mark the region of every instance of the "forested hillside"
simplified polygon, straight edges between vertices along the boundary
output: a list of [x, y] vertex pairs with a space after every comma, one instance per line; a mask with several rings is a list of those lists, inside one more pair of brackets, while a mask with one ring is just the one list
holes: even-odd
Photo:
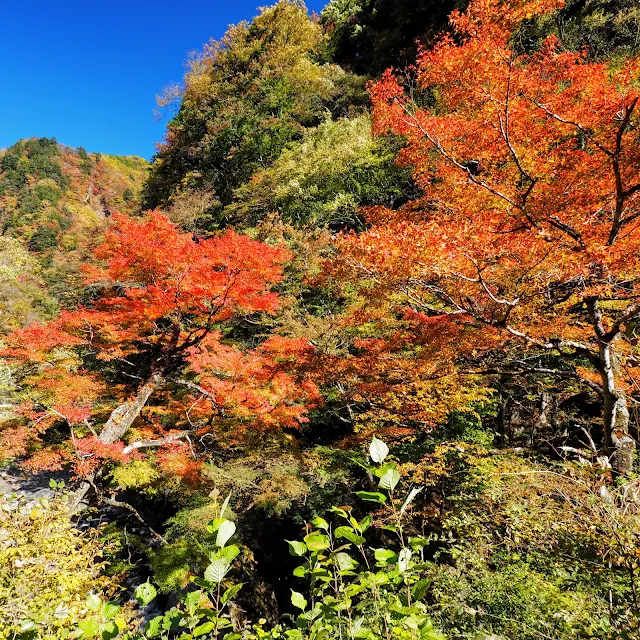
[[148, 163], [141, 158], [88, 154], [85, 150], [63, 147], [54, 139], [33, 139], [20, 141], [0, 153], [0, 220], [2, 227], [2, 262], [4, 291], [1, 295], [2, 332], [27, 324], [29, 320], [50, 315], [59, 304], [67, 305], [80, 294], [79, 268], [90, 259], [91, 251], [112, 212], [118, 211], [131, 213], [138, 210], [138, 200]]
[[[9, 486], [26, 486], [26, 493], [0, 496], [0, 639], [101, 638], [355, 640], [639, 639], [640, 635], [640, 491], [636, 445], [639, 433], [640, 207], [640, 12], [634, 0], [501, 0], [388, 2], [384, 0], [333, 0], [316, 16], [300, 0], [280, 0], [190, 58], [183, 85], [166, 89], [159, 105], [172, 114], [153, 160], [90, 154], [44, 139], [22, 140], [0, 154], [0, 395], [0, 459]], [[37, 499], [28, 488], [45, 482], [49, 496]]]

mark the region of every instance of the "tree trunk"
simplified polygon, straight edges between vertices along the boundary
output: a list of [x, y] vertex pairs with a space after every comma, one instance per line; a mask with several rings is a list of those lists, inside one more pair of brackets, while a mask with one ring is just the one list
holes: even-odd
[[615, 387], [615, 380], [613, 358], [613, 347], [609, 344], [602, 344], [600, 348], [601, 375], [603, 383], [604, 399], [604, 442], [605, 454], [610, 455], [613, 469], [622, 475], [627, 475], [633, 470], [633, 456], [635, 449], [635, 442], [629, 434], [629, 412], [626, 398], [623, 391]]
[[[101, 442], [111, 444], [122, 438], [138, 416], [155, 390], [163, 383], [162, 375], [157, 372], [151, 374], [148, 380], [141, 386], [133, 399], [125, 402], [114, 409], [98, 437]], [[103, 470], [99, 469], [96, 473], [91, 474], [86, 481], [81, 484], [72, 496], [70, 507], [73, 513], [79, 510], [83, 501], [100, 476]]]
[[131, 400], [125, 402], [113, 410], [108, 420], [104, 426], [99, 436], [100, 442], [111, 444], [121, 439], [139, 415], [142, 410], [153, 393], [161, 384], [163, 379], [160, 373], [156, 372], [151, 374], [149, 378], [139, 389], [135, 397]]

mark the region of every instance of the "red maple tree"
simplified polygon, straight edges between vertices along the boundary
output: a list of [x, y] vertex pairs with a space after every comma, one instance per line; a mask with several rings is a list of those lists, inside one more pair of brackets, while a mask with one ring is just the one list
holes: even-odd
[[476, 330], [476, 343], [461, 344], [454, 357], [478, 360], [490, 350], [502, 349], [505, 363], [512, 353], [552, 353], [566, 362], [558, 375], [575, 374], [602, 396], [604, 411], [605, 451], [617, 444], [616, 465], [628, 471], [633, 443], [628, 434], [628, 401], [640, 381], [634, 337], [640, 310], [640, 148], [638, 144], [640, 59], [631, 58], [613, 66], [589, 61], [585, 52], [566, 52], [551, 37], [536, 53], [526, 54], [513, 49], [511, 34], [522, 19], [557, 8], [558, 2], [525, 0], [475, 0], [464, 14], [455, 11], [450, 18], [455, 33], [444, 37], [433, 49], [421, 51], [415, 70], [415, 82], [408, 86], [406, 76], [390, 70], [371, 89], [375, 131], [402, 134], [407, 142], [399, 161], [415, 167], [414, 177], [425, 194], [398, 212], [379, 208], [368, 211], [369, 231], [342, 239], [343, 261], [366, 283], [371, 296], [407, 305], [427, 319], [438, 316], [462, 333]]
[[[229, 437], [300, 425], [308, 405], [318, 400], [316, 386], [287, 372], [289, 362], [309, 348], [303, 342], [272, 338], [251, 349], [223, 340], [223, 330], [231, 319], [259, 313], [272, 313], [278, 308], [278, 295], [270, 288], [281, 281], [288, 252], [230, 231], [205, 240], [197, 240], [177, 228], [160, 213], [152, 212], [142, 219], [115, 214], [112, 225], [94, 255], [103, 267], [86, 267], [87, 281], [94, 300], [85, 307], [64, 311], [50, 322], [28, 326], [9, 335], [4, 354], [22, 374], [27, 397], [21, 408], [29, 423], [1, 431], [5, 449], [21, 455], [54, 424], [65, 423], [69, 430], [71, 447], [42, 449], [31, 465], [52, 468], [74, 458], [78, 471], [89, 473], [105, 459], [124, 461], [151, 447], [175, 447], [184, 439], [227, 427], [231, 429]], [[151, 417], [142, 426], [139, 416], [152, 397], [157, 396], [157, 411], [165, 421]], [[132, 440], [129, 431], [138, 419], [136, 434], [142, 438]]]

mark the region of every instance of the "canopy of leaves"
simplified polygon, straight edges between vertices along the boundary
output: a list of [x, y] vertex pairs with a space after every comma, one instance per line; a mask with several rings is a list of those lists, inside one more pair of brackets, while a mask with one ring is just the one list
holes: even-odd
[[510, 2], [506, 11], [500, 2], [474, 2], [467, 13], [452, 16], [458, 40], [445, 36], [435, 48], [423, 52], [418, 61], [418, 85], [433, 92], [433, 104], [424, 108], [412, 101], [413, 92], [402, 85], [403, 79], [388, 71], [372, 90], [375, 128], [408, 136], [401, 160], [415, 168], [414, 177], [426, 194], [399, 212], [379, 209], [369, 212], [370, 230], [344, 239], [346, 269], [359, 274], [370, 298], [394, 296], [422, 314], [426, 325], [440, 320], [463, 333], [475, 325], [478, 338], [469, 355], [457, 350], [462, 360], [517, 340], [532, 351], [557, 350], [572, 361], [584, 357], [596, 371], [584, 375], [589, 385], [602, 381], [604, 392], [615, 391], [601, 349], [603, 339], [622, 358], [632, 358], [617, 382], [621, 392], [635, 388], [633, 348], [620, 334], [634, 316], [638, 269], [631, 256], [636, 254], [640, 194], [639, 161], [635, 143], [638, 114], [637, 58], [611, 71], [606, 65], [588, 61], [583, 53], [564, 52], [552, 37], [535, 56], [514, 54], [509, 45], [511, 33], [526, 16], [546, 14], [556, 2]]
[[51, 316], [56, 308], [55, 302], [48, 296], [46, 288], [40, 277], [41, 268], [36, 256], [28, 251], [20, 241], [14, 238], [4, 236], [0, 238], [0, 332], [5, 332]]
[[268, 169], [257, 172], [250, 181], [235, 191], [236, 201], [226, 209], [242, 223], [254, 224], [268, 213], [277, 212], [283, 220], [297, 226], [328, 226], [333, 229], [361, 227], [358, 209], [363, 206], [381, 204], [391, 207], [404, 201], [415, 193], [408, 170], [395, 164], [395, 155], [398, 145], [393, 140], [372, 136], [370, 120], [364, 115], [357, 118], [325, 122], [316, 128], [308, 130], [301, 141], [291, 144]]
[[67, 637], [86, 612], [87, 593], [113, 589], [111, 582], [100, 575], [102, 547], [96, 531], [83, 535], [71, 523], [68, 505], [60, 499], [29, 502], [21, 498], [0, 496], [0, 621], [0, 638], [7, 640], [22, 636], [21, 632], [31, 632], [43, 640]]
[[165, 142], [158, 149], [144, 195], [144, 206], [150, 208], [168, 204], [181, 189], [207, 187], [223, 207], [231, 202], [234, 189], [248, 179], [254, 171], [270, 166], [288, 143], [301, 137], [306, 128], [316, 126], [329, 114], [341, 115], [353, 100], [344, 100], [344, 94], [362, 94], [363, 85], [334, 65], [318, 63], [314, 53], [322, 38], [320, 26], [311, 20], [304, 5], [297, 0], [282, 0], [265, 10], [250, 23], [241, 23], [231, 28], [220, 42], [211, 42], [190, 64], [183, 88], [179, 93], [180, 104], [178, 112], [169, 124]]
[[514, 35], [515, 44], [524, 50], [538, 49], [548, 35], [555, 35], [563, 47], [575, 51], [585, 48], [590, 58], [601, 60], [615, 60], [625, 56], [637, 54], [640, 50], [640, 8], [635, 0], [570, 0], [555, 12], [540, 16], [525, 22]]
[[[50, 468], [75, 458], [80, 467], [94, 467], [102, 457], [123, 461], [122, 446], [111, 446], [124, 437], [152, 394], [164, 387], [161, 415], [169, 415], [169, 425], [207, 431], [214, 419], [235, 416], [235, 427], [254, 433], [284, 426], [294, 427], [304, 420], [305, 402], [315, 400], [315, 387], [285, 374], [286, 362], [308, 349], [302, 342], [273, 338], [250, 350], [223, 342], [222, 323], [242, 314], [273, 313], [278, 306], [278, 296], [269, 288], [281, 280], [288, 251], [268, 246], [232, 231], [197, 242], [177, 229], [162, 214], [154, 213], [139, 219], [114, 214], [112, 226], [94, 253], [104, 266], [87, 268], [88, 280], [100, 289], [91, 307], [62, 312], [46, 324], [32, 324], [11, 334], [4, 355], [22, 366], [27, 396], [22, 411], [35, 423], [28, 439], [35, 440], [49, 427], [62, 419], [71, 431], [73, 449], [43, 450], [41, 465]], [[92, 422], [105, 403], [113, 402], [115, 395], [120, 402], [96, 440]], [[159, 422], [152, 421], [152, 434], [175, 450], [178, 444]], [[16, 450], [30, 446], [19, 441], [24, 431], [20, 426], [1, 432]], [[168, 451], [165, 464], [188, 469], [188, 460], [180, 462]], [[86, 442], [78, 443], [73, 430], [88, 428]], [[120, 387], [109, 388], [108, 382], [127, 381]], [[187, 390], [176, 394], [172, 381]], [[137, 445], [126, 452], [135, 455]], [[135, 398], [124, 401], [133, 390]]]

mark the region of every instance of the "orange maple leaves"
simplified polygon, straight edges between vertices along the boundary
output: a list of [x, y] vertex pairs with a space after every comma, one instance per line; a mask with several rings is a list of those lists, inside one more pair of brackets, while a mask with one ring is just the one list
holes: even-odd
[[[632, 58], [613, 67], [589, 61], [585, 52], [562, 52], [553, 37], [534, 55], [513, 50], [510, 38], [519, 21], [558, 7], [552, 0], [475, 0], [465, 14], [453, 13], [454, 36], [445, 36], [434, 48], [420, 52], [416, 68], [417, 87], [405, 87], [403, 78], [391, 70], [370, 87], [375, 131], [402, 134], [407, 142], [398, 160], [414, 168], [414, 177], [425, 195], [396, 212], [378, 208], [369, 212], [370, 230], [341, 239], [342, 259], [373, 297], [405, 304], [429, 317], [440, 315], [460, 331], [475, 326], [491, 339], [461, 345], [451, 355], [462, 361], [515, 340], [528, 348], [558, 350], [564, 355], [587, 357], [603, 380], [607, 364], [598, 360], [600, 342], [630, 356], [632, 346], [619, 338], [636, 316], [634, 301], [640, 293], [640, 150], [637, 144], [640, 61]], [[436, 337], [431, 349], [439, 349]]]
[[[283, 265], [290, 257], [286, 250], [261, 243], [230, 230], [222, 235], [198, 241], [179, 230], [162, 215], [154, 211], [142, 219], [115, 215], [110, 229], [95, 253], [104, 266], [87, 268], [87, 281], [96, 293], [93, 303], [64, 313], [49, 323], [27, 327], [11, 335], [4, 355], [23, 368], [25, 384], [29, 390], [32, 419], [47, 425], [62, 420], [82, 435], [73, 439], [76, 454], [81, 443], [95, 443], [89, 455], [79, 455], [78, 469], [96, 466], [87, 460], [117, 459], [124, 445], [84, 434], [89, 429], [100, 431], [101, 418], [117, 396], [123, 400], [130, 396], [128, 381], [141, 384], [161, 396], [173, 413], [171, 424], [181, 424], [201, 435], [222, 420], [238, 437], [244, 432], [297, 426], [303, 420], [307, 407], [319, 398], [314, 385], [286, 372], [288, 360], [310, 347], [299, 342], [276, 338], [252, 350], [223, 341], [222, 323], [242, 314], [273, 313], [278, 307], [278, 295], [270, 289], [282, 279]], [[162, 439], [166, 430], [154, 421], [156, 437]], [[30, 431], [33, 438], [46, 431], [46, 427]], [[111, 447], [106, 453], [94, 447]]]

